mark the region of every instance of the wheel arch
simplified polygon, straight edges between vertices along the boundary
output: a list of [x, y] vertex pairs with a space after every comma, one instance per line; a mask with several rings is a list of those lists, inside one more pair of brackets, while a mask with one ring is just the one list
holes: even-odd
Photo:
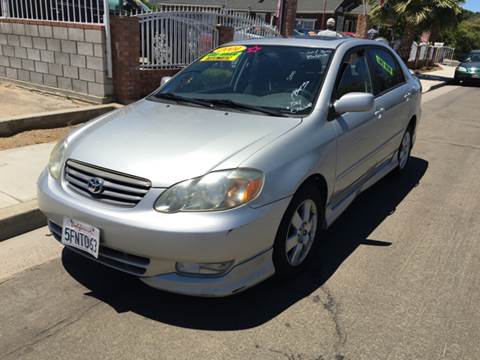
[[407, 129], [411, 129], [415, 132], [416, 131], [417, 123], [417, 116], [415, 115], [413, 115], [408, 124]]
[[301, 189], [306, 186], [313, 186], [319, 190], [321, 195], [322, 203], [322, 214], [321, 224], [322, 228], [326, 228], [325, 214], [328, 194], [328, 184], [324, 176], [319, 173], [316, 173], [309, 176], [305, 179], [303, 181], [298, 187], [295, 193], [296, 193]]

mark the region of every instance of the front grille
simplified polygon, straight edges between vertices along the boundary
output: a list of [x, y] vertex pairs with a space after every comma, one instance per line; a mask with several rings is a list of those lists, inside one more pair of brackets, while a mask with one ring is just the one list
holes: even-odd
[[[128, 207], [133, 207], [141, 201], [152, 185], [148, 180], [119, 173], [80, 162], [72, 160], [67, 160], [65, 170], [65, 178], [71, 188], [85, 196], [96, 200], [114, 205]], [[103, 191], [97, 194], [90, 192], [88, 188], [88, 182], [94, 178], [98, 178], [103, 180]]]
[[[67, 247], [71, 250], [88, 258], [114, 268], [118, 270], [139, 276], [144, 274], [150, 262], [150, 259], [143, 257], [126, 253], [100, 245], [98, 259], [95, 259], [92, 255], [72, 247]], [[48, 220], [48, 225], [51, 232], [57, 241], [61, 242], [62, 232], [62, 227]]]

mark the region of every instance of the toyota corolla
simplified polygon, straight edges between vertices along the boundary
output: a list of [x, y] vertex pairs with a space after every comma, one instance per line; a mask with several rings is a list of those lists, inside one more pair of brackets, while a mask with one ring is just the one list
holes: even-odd
[[144, 99], [91, 121], [69, 135], [54, 148], [48, 165], [38, 181], [39, 204], [56, 239], [72, 250], [92, 260], [136, 276], [152, 287], [178, 293], [201, 296], [227, 296], [248, 288], [275, 274], [281, 277], [289, 277], [304, 268], [316, 253], [311, 249], [322, 239], [321, 230], [331, 225], [358, 194], [392, 171], [400, 173], [406, 168], [420, 117], [421, 86], [394, 52], [379, 42], [350, 39], [277, 39], [248, 40], [224, 45], [205, 55], [170, 79], [163, 79], [161, 87]]

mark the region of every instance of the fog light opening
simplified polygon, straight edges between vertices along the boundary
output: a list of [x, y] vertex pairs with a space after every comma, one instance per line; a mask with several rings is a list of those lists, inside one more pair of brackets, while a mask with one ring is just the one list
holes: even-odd
[[216, 276], [221, 275], [225, 273], [230, 270], [234, 262], [233, 260], [229, 261], [216, 263], [200, 263], [178, 262], [176, 264], [176, 269], [177, 273], [184, 275], [205, 276]]

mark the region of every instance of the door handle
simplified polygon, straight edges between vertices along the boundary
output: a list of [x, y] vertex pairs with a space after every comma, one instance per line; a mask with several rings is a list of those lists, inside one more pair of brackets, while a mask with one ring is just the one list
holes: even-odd
[[412, 94], [411, 92], [407, 92], [404, 96], [404, 99], [407, 101], [409, 101], [412, 95]]
[[375, 116], [380, 119], [385, 112], [385, 109], [383, 108], [381, 108], [376, 111], [374, 113]]

